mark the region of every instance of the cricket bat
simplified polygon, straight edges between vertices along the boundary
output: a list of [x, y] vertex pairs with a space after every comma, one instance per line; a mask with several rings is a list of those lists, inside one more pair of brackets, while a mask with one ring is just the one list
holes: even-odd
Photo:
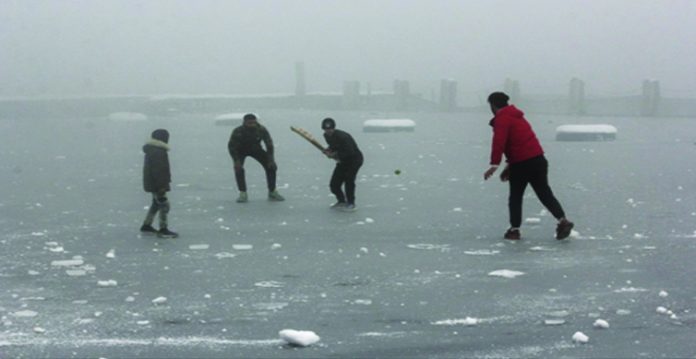
[[298, 128], [291, 126], [290, 129], [302, 137], [313, 145], [323, 153], [326, 149], [326, 148], [322, 146], [322, 144], [317, 141], [309, 132], [301, 128]]

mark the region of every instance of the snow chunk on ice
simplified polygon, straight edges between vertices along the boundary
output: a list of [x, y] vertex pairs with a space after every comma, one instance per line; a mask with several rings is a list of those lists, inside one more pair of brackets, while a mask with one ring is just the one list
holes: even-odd
[[258, 282], [253, 285], [257, 287], [268, 288], [281, 288], [285, 285], [283, 283], [275, 281], [261, 281], [263, 282]]
[[307, 331], [288, 329], [283, 330], [279, 331], [280, 338], [289, 344], [292, 345], [304, 347], [309, 346], [318, 342], [320, 338], [317, 334], [312, 331]]
[[42, 334], [45, 333], [45, 329], [40, 327], [35, 327], [34, 326], [33, 331], [38, 334]]
[[135, 112], [115, 112], [108, 115], [109, 120], [116, 121], [142, 121], [147, 120], [148, 117], [144, 114]]
[[548, 320], [544, 320], [544, 324], [550, 326], [562, 325], [566, 323], [566, 321], [562, 319], [546, 319]]
[[364, 121], [363, 126], [363, 132], [393, 132], [402, 131], [413, 132], [416, 124], [414, 120], [408, 119], [372, 119]]
[[667, 292], [663, 290], [659, 292], [659, 296], [662, 297], [667, 297], [669, 295], [668, 292]]
[[563, 125], [556, 128], [556, 141], [610, 141], [616, 139], [617, 128], [611, 125], [603, 124], [598, 124], [584, 125]]
[[431, 323], [434, 325], [445, 325], [450, 326], [457, 325], [472, 326], [476, 325], [480, 323], [480, 319], [469, 317], [467, 317], [463, 319], [447, 319], [438, 321]]
[[167, 302], [167, 298], [162, 296], [161, 296], [152, 300], [152, 303], [157, 305], [159, 304], [163, 304]]
[[235, 250], [251, 250], [253, 249], [253, 245], [249, 244], [233, 244], [232, 248]]
[[115, 258], [115, 251], [116, 250], [112, 249], [108, 251], [106, 255], [107, 258], [113, 258], [111, 259]]
[[541, 219], [536, 217], [529, 217], [525, 219], [525, 223], [528, 224], [537, 224], [541, 223]]
[[191, 244], [193, 245], [189, 245], [189, 249], [192, 250], [206, 250], [210, 247], [209, 246], [208, 244]]
[[657, 306], [656, 312], [660, 314], [667, 314], [669, 310], [667, 308], [660, 306], [658, 308]]
[[523, 272], [505, 269], [500, 269], [502, 270], [496, 270], [489, 273], [487, 274], [490, 276], [495, 276], [507, 278], [513, 278], [526, 274]]
[[13, 316], [19, 318], [31, 318], [37, 316], [38, 314], [37, 312], [30, 310], [23, 310], [19, 311], [12, 313]]
[[53, 266], [80, 266], [84, 264], [84, 261], [81, 259], [72, 259], [68, 260], [56, 260], [51, 262], [52, 267]]
[[116, 280], [101, 280], [97, 282], [97, 285], [101, 287], [114, 287], [118, 284]]
[[497, 250], [493, 250], [481, 249], [483, 250], [469, 251], [464, 251], [465, 254], [470, 255], [495, 255], [500, 253], [501, 252]]
[[236, 254], [231, 253], [227, 252], [221, 252], [216, 254], [215, 253], [215, 257], [219, 259], [232, 258], [236, 257]]
[[589, 341], [589, 337], [583, 333], [579, 331], [572, 336], [572, 340], [577, 343], [581, 343], [583, 344], [588, 342]]
[[609, 328], [609, 324], [606, 320], [600, 319], [596, 319], [593, 325], [595, 328], [604, 329]]

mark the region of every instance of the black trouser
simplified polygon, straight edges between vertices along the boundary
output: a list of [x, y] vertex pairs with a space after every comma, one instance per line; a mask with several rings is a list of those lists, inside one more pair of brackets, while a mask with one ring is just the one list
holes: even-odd
[[[335, 195], [338, 202], [346, 202], [350, 204], [355, 204], [355, 180], [358, 172], [363, 163], [362, 159], [357, 161], [343, 162], [337, 163], [332, 175], [330, 182], [330, 186], [331, 192]], [[345, 195], [341, 187], [344, 183], [345, 185]]]
[[272, 159], [267, 152], [261, 149], [257, 149], [249, 153], [241, 154], [239, 159], [240, 165], [239, 169], [235, 169], [235, 177], [237, 184], [238, 190], [245, 193], [247, 190], [244, 167], [243, 168], [245, 159], [248, 156], [252, 157], [262, 165], [265, 171], [268, 190], [273, 192], [276, 188], [276, 173], [277, 169], [275, 166], [271, 168], [269, 165]]
[[160, 229], [168, 227], [167, 216], [170, 209], [170, 205], [165, 193], [163, 192], [158, 193], [153, 191], [152, 196], [152, 202], [149, 209], [143, 224], [151, 226], [157, 213], [159, 213], [159, 223]]
[[522, 221], [522, 206], [524, 193], [527, 185], [530, 184], [541, 202], [551, 213], [557, 220], [566, 216], [560, 204], [554, 195], [548, 183], [548, 163], [545, 157], [543, 155], [520, 162], [509, 165], [509, 183], [510, 187], [509, 204], [510, 225], [519, 229]]

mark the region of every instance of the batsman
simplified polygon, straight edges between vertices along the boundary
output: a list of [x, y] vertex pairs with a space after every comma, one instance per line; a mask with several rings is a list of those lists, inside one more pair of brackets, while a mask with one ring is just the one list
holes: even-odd
[[[325, 155], [337, 161], [335, 168], [330, 181], [330, 189], [338, 201], [331, 207], [333, 208], [345, 211], [356, 211], [355, 200], [355, 180], [358, 172], [363, 163], [363, 155], [353, 137], [348, 133], [342, 130], [336, 129], [336, 122], [331, 118], [325, 118], [321, 124], [328, 147], [323, 151]], [[342, 188], [345, 187], [345, 193]]]

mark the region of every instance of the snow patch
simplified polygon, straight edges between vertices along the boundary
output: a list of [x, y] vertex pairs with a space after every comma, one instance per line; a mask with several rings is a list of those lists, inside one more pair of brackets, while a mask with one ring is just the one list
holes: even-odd
[[523, 272], [505, 269], [500, 269], [502, 270], [496, 270], [489, 273], [487, 274], [490, 276], [494, 276], [508, 278], [513, 278], [526, 274]]
[[315, 332], [311, 331], [307, 331], [288, 329], [283, 330], [279, 331], [280, 338], [289, 344], [297, 346], [306, 347], [316, 343], [321, 339]]

